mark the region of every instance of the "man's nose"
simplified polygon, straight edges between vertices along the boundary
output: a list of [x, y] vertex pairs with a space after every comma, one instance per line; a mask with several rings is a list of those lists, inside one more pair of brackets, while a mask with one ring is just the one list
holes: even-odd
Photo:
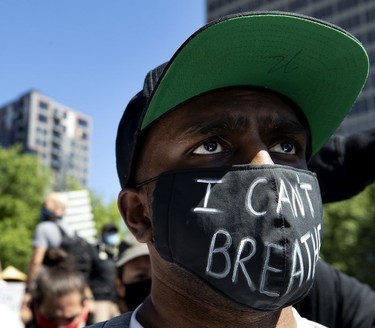
[[256, 165], [264, 165], [266, 164], [273, 165], [275, 164], [272, 159], [268, 151], [264, 150], [259, 150], [252, 158], [249, 164]]

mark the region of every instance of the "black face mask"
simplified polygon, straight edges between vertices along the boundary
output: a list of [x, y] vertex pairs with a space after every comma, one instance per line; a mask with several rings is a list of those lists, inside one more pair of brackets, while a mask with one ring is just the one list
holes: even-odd
[[316, 263], [318, 259], [322, 232], [322, 206], [319, 187], [315, 174], [308, 171], [277, 165], [266, 165], [260, 166], [243, 165], [226, 168], [197, 169], [163, 173], [158, 177], [154, 193], [153, 212], [154, 242], [159, 254], [166, 260], [176, 264], [191, 272], [221, 294], [238, 303], [257, 310], [273, 311], [295, 303], [304, 297], [312, 286]]
[[41, 210], [40, 215], [40, 219], [41, 221], [45, 221], [50, 220], [56, 218], [55, 213], [50, 210], [44, 207]]
[[124, 284], [125, 290], [125, 299], [128, 309], [132, 311], [136, 309], [144, 300], [150, 293], [151, 287], [151, 279], [147, 279], [131, 284]]

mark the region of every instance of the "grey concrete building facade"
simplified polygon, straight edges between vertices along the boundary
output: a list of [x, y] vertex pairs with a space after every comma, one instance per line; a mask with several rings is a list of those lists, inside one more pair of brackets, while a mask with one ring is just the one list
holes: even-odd
[[90, 117], [72, 109], [37, 91], [32, 90], [0, 107], [0, 146], [7, 148], [19, 144], [25, 152], [36, 154], [43, 165], [50, 167], [54, 175], [55, 189], [60, 191], [67, 190], [69, 177], [71, 177], [82, 186], [87, 186], [90, 148], [90, 141], [92, 122]]

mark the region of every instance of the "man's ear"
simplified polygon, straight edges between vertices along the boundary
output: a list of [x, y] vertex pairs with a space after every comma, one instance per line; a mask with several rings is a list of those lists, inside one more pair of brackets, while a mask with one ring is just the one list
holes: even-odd
[[147, 242], [153, 239], [152, 225], [152, 220], [150, 214], [149, 214], [147, 194], [143, 189], [126, 188], [121, 191], [118, 197], [118, 207], [126, 225], [136, 238], [140, 242]]

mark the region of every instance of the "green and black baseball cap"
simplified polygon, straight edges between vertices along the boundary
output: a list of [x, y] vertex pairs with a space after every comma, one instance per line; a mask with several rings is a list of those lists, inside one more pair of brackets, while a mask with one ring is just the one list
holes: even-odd
[[185, 41], [168, 62], [147, 73], [142, 91], [133, 97], [126, 108], [119, 124], [116, 142], [116, 164], [121, 187], [134, 186], [132, 178], [132, 168], [137, 146], [141, 132], [161, 116], [176, 106], [193, 97], [214, 89], [235, 86], [255, 86], [269, 89], [284, 95], [299, 106], [308, 122], [312, 140], [312, 154], [315, 154], [334, 132], [351, 109], [362, 89], [368, 76], [369, 66], [368, 56], [362, 44], [353, 35], [334, 25], [311, 17], [285, 12], [249, 12], [224, 17], [209, 23], [201, 28]]

